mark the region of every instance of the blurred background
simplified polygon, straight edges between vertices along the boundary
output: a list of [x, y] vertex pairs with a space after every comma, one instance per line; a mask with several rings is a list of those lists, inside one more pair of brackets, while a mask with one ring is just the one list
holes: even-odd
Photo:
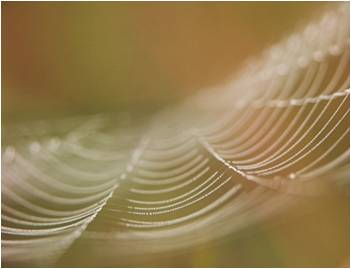
[[246, 59], [257, 56], [260, 51], [289, 34], [299, 25], [310, 19], [332, 3], [309, 2], [223, 3], [118, 3], [54, 2], [56, 3], [22, 2], [3, 2], [2, 7], [2, 118], [4, 124], [16, 120], [108, 111], [133, 111], [150, 112], [179, 101], [199, 90], [210, 87], [230, 78]]

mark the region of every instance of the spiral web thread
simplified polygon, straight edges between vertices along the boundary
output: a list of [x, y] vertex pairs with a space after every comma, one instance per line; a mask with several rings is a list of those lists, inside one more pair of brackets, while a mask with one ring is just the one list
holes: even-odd
[[[349, 179], [349, 26], [348, 5], [344, 4], [336, 9], [327, 11], [321, 18], [264, 52], [260, 59], [250, 62], [229, 84], [202, 93], [188, 100], [182, 105], [159, 114], [148, 123], [132, 124], [125, 119], [102, 115], [82, 117], [54, 122], [40, 122], [15, 126], [9, 129], [2, 156], [2, 259], [6, 265], [51, 265], [56, 263], [65, 252], [69, 253], [74, 242], [76, 248], [88, 248], [93, 250], [87, 259], [154, 253], [177, 250], [239, 232], [242, 228], [279, 213], [301, 197], [310, 197], [333, 194], [345, 189]], [[100, 256], [94, 257], [95, 249]]]

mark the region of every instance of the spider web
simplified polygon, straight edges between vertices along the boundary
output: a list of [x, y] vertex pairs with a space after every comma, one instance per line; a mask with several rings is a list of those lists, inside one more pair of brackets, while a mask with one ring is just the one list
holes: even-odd
[[340, 194], [349, 182], [349, 20], [348, 5], [340, 5], [339, 9], [327, 11], [323, 16], [264, 52], [260, 58], [250, 62], [227, 84], [195, 96], [177, 107], [166, 110], [147, 121], [139, 122], [129, 121], [123, 116], [100, 115], [15, 125], [6, 128], [4, 149], [2, 153], [2, 257], [4, 264], [39, 266], [56, 264], [63, 254], [77, 253], [77, 249], [89, 250], [86, 261], [97, 264], [104, 258], [115, 259], [117, 265], [119, 257], [183, 250], [193, 245], [239, 233], [244, 227], [278, 214], [305, 197]]

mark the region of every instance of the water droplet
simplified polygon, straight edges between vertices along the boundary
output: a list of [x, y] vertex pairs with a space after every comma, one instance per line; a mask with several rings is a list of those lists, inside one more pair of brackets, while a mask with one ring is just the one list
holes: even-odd
[[41, 146], [39, 142], [35, 141], [36, 142], [32, 142], [29, 146], [29, 150], [31, 153], [32, 154], [36, 154], [40, 152], [41, 148]]
[[127, 172], [132, 172], [133, 168], [133, 165], [129, 164], [127, 167]]
[[48, 149], [51, 151], [56, 151], [59, 147], [61, 143], [61, 141], [57, 138], [51, 138], [48, 143]]
[[329, 49], [329, 53], [334, 56], [338, 56], [340, 55], [342, 51], [340, 47], [341, 46], [339, 46], [336, 44], [332, 45]]
[[294, 173], [290, 173], [292, 174], [289, 174], [288, 178], [289, 176], [289, 179], [295, 179], [296, 178], [296, 174]]
[[15, 158], [16, 157], [16, 153], [15, 148], [11, 146], [7, 146], [4, 153], [3, 158], [4, 156], [4, 161], [8, 163], [12, 162]]
[[322, 51], [318, 50], [319, 51], [314, 52], [313, 56], [315, 60], [315, 61], [320, 62], [324, 60], [325, 56], [325, 55]]

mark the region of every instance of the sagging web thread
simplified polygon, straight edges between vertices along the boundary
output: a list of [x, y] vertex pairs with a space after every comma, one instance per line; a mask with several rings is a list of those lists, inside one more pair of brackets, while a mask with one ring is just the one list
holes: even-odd
[[[233, 233], [250, 224], [278, 213], [301, 196], [311, 196], [328, 194], [349, 180], [349, 69], [348, 8], [342, 5], [339, 9], [329, 11], [320, 19], [265, 52], [260, 59], [250, 63], [227, 85], [192, 98], [177, 108], [159, 115], [150, 124], [130, 125], [122, 120], [116, 129], [116, 118], [103, 116], [73, 119], [53, 126], [46, 122], [17, 126], [10, 133], [15, 136], [11, 145], [7, 145], [3, 153], [2, 196], [2, 259], [8, 264], [44, 265], [54, 263], [75, 242], [78, 248], [100, 249], [109, 258], [119, 255], [171, 251], [225, 236]], [[87, 258], [94, 259], [93, 251]]]

